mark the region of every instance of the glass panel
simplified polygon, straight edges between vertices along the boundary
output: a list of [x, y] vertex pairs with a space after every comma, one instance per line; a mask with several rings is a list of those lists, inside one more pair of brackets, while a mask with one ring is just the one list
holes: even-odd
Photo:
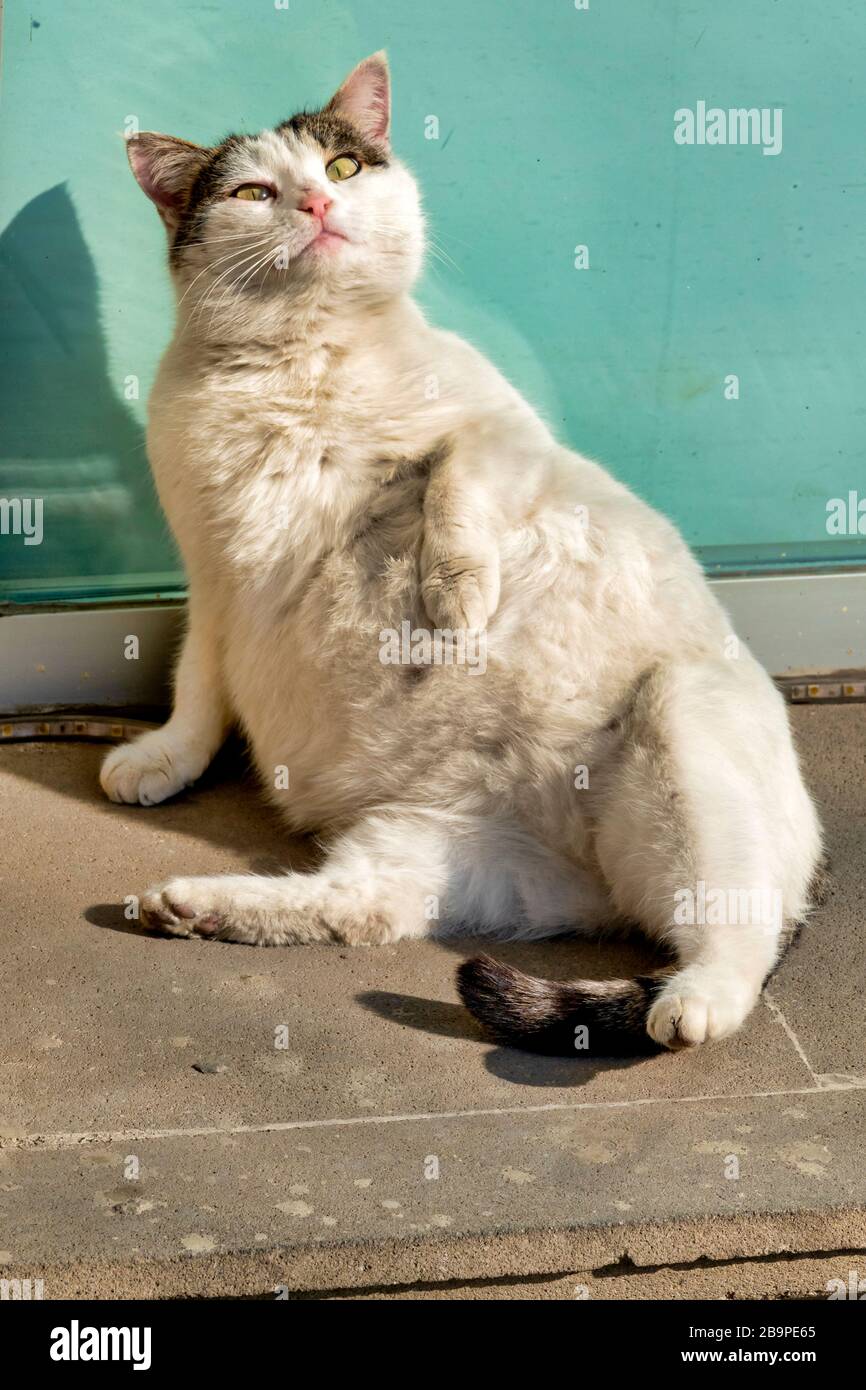
[[[29, 546], [8, 506], [0, 540], [0, 596], [25, 601], [167, 596], [183, 585], [175, 553], [153, 494], [144, 454], [144, 401], [172, 322], [161, 226], [127, 171], [121, 136], [131, 121], [207, 143], [230, 129], [254, 130], [325, 99], [356, 60], [387, 42], [395, 83], [395, 144], [420, 179], [440, 256], [432, 258], [420, 295], [434, 319], [472, 338], [531, 397], [563, 439], [595, 457], [678, 523], [711, 572], [853, 565], [866, 561], [864, 444], [862, 271], [866, 241], [862, 166], [864, 10], [835, 6], [832, 23], [807, 24], [799, 7], [757, 7], [749, 0], [679, 6], [620, 0], [615, 6], [448, 0], [427, 6], [392, 0], [275, 4], [265, 0], [216, 0], [204, 7], [154, 0], [140, 6], [73, 0], [35, 12], [22, 0], [6, 0], [0, 169], [3, 194], [0, 500], [43, 499], [43, 539]], [[751, 144], [676, 143], [675, 111], [752, 105], [782, 114], [781, 149], [772, 154], [777, 125]], [[828, 503], [842, 503], [840, 535], [828, 532]]]

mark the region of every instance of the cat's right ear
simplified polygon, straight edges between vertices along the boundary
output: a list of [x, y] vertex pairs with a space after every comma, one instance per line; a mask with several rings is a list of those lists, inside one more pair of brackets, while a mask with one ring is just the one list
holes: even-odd
[[131, 168], [140, 187], [154, 203], [167, 228], [175, 228], [187, 204], [195, 179], [212, 154], [211, 150], [171, 136], [149, 132], [142, 132], [127, 139], [127, 152]]

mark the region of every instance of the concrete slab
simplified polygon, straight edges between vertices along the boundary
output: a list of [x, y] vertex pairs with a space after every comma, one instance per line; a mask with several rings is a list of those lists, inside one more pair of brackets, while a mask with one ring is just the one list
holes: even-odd
[[808, 782], [818, 797], [831, 863], [831, 875], [826, 902], [817, 910], [805, 929], [799, 948], [790, 952], [771, 983], [771, 996], [777, 1001], [816, 1074], [831, 1077], [837, 1073], [866, 1077], [866, 866], [866, 706], [797, 707], [794, 721]]
[[[271, 950], [147, 937], [126, 921], [117, 903], [168, 874], [305, 865], [311, 847], [288, 839], [247, 776], [229, 759], [184, 799], [148, 811], [104, 803], [95, 778], [102, 749], [81, 745], [13, 745], [0, 751], [0, 833], [4, 847], [0, 958], [6, 1012], [0, 1055], [0, 1255], [12, 1278], [41, 1270], [58, 1298], [113, 1288], [126, 1293], [263, 1294], [279, 1284], [297, 1295], [477, 1282], [491, 1287], [610, 1267], [624, 1275], [623, 1258], [645, 1267], [780, 1256], [866, 1252], [866, 1179], [862, 1164], [866, 1103], [862, 986], [866, 971], [857, 860], [863, 841], [864, 710], [854, 707], [797, 710], [796, 717], [834, 848], [835, 891], [774, 980], [770, 997], [736, 1039], [692, 1053], [613, 1063], [534, 1058], [489, 1047], [457, 1003], [452, 969], [468, 945], [403, 944], [392, 948]], [[646, 968], [653, 958], [632, 944], [560, 942], [497, 948], [505, 959], [551, 976], [620, 974]], [[637, 1297], [610, 1277], [601, 1296]]]
[[786, 1253], [835, 1253], [845, 1268], [866, 1255], [866, 1173], [850, 1138], [863, 1124], [866, 1092], [851, 1091], [739, 1100], [677, 1101], [544, 1111], [519, 1106], [500, 1114], [370, 1116], [364, 1121], [277, 1122], [265, 1131], [117, 1135], [86, 1140], [49, 1136], [3, 1152], [2, 1233], [7, 1266], [15, 1277], [42, 1277], [50, 1298], [109, 1288], [218, 1296], [260, 1295], [281, 1285], [295, 1293], [544, 1275], [728, 1261]]

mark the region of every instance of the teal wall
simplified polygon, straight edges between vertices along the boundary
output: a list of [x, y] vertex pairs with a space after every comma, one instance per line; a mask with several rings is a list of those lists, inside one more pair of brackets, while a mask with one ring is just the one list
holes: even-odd
[[[590, 453], [677, 521], [710, 570], [864, 562], [866, 536], [828, 537], [826, 502], [866, 488], [864, 460], [864, 272], [866, 268], [866, 90], [862, 79], [866, 13], [858, 0], [723, 0], [590, 0], [586, 11], [569, 0], [291, 0], [285, 11], [269, 0], [151, 0], [139, 5], [83, 0], [6, 0], [0, 145], [2, 318], [0, 497], [44, 497], [44, 541], [37, 547], [0, 535], [0, 597], [103, 597], [175, 591], [182, 580], [148, 480], [142, 430], [146, 394], [171, 325], [160, 223], [128, 174], [121, 136], [127, 119], [206, 143], [232, 129], [252, 131], [326, 98], [357, 59], [384, 45], [389, 50], [395, 85], [395, 145], [420, 178], [434, 233], [447, 259], [431, 261], [421, 295], [433, 318], [473, 338], [534, 401], [565, 440]], [[674, 110], [698, 102], [783, 109], [783, 148], [774, 158], [754, 146], [680, 146], [674, 141]], [[574, 269], [574, 248], [588, 246], [589, 269]], [[739, 376], [739, 400], [724, 398], [727, 375]], [[424, 138], [429, 115], [439, 117], [439, 140]]]

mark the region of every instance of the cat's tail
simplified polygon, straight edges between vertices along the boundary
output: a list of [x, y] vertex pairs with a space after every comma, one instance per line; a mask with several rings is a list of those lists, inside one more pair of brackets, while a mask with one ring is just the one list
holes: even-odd
[[671, 972], [665, 970], [630, 980], [578, 981], [565, 984], [530, 976], [485, 954], [463, 962], [457, 972], [458, 989], [464, 1004], [498, 1043], [548, 1055], [597, 1056], [634, 1055], [661, 1050], [646, 1032], [647, 1017], [656, 997]]

